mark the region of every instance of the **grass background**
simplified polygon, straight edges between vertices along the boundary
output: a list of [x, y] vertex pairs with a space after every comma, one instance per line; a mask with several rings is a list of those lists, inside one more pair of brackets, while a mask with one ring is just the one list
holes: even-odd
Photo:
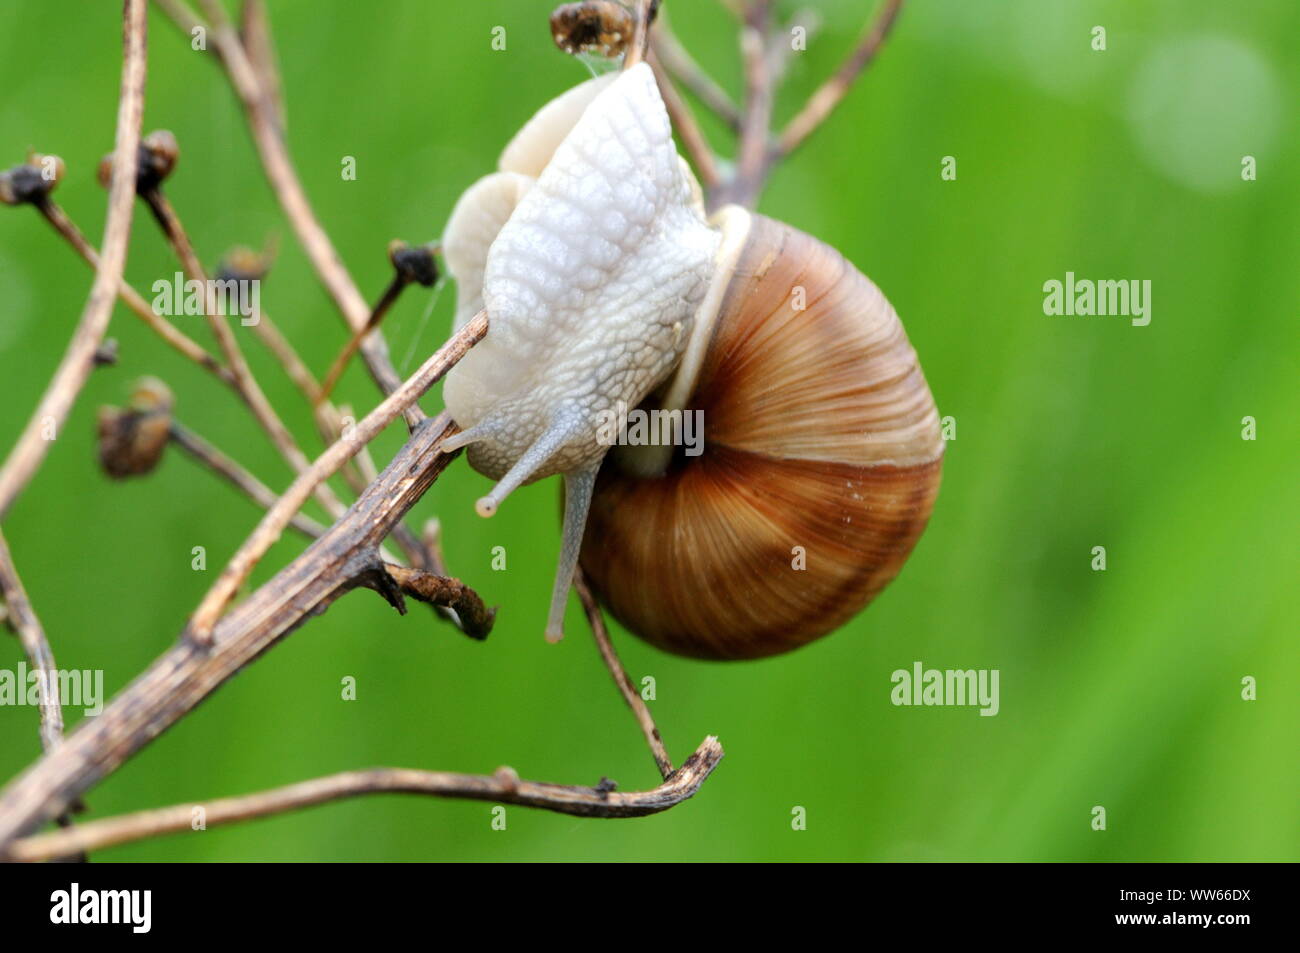
[[[840, 633], [785, 658], [715, 665], [666, 656], [625, 635], [618, 641], [631, 675], [657, 679], [656, 718], [678, 760], [710, 732], [720, 735], [728, 756], [698, 798], [660, 817], [612, 823], [510, 809], [506, 832], [490, 829], [490, 804], [393, 797], [342, 803], [273, 820], [102, 851], [100, 860], [734, 859], [739, 860], [1294, 860], [1300, 857], [1297, 660], [1297, 303], [1300, 299], [1300, 141], [1296, 133], [1300, 8], [1292, 2], [919, 0], [908, 5], [885, 52], [827, 125], [775, 174], [760, 209], [833, 243], [883, 287], [903, 317], [942, 410], [958, 421], [933, 522], [898, 582]], [[385, 764], [483, 772], [508, 763], [527, 778], [592, 783], [606, 774], [630, 790], [655, 784], [654, 768], [571, 604], [568, 641], [549, 647], [540, 637], [558, 542], [554, 484], [524, 488], [489, 522], [471, 511], [487, 481], [458, 464], [414, 511], [444, 520], [450, 564], [503, 610], [490, 641], [473, 645], [418, 609], [401, 619], [368, 592], [352, 595], [287, 640], [87, 796], [91, 816], [252, 791], [342, 769]], [[549, 43], [545, 3], [273, 0], [293, 151], [308, 191], [367, 296], [387, 281], [386, 242], [436, 238], [458, 193], [492, 167], [500, 147], [533, 110], [586, 73]], [[113, 485], [94, 467], [93, 414], [143, 373], [161, 374], [178, 393], [178, 416], [279, 488], [290, 476], [245, 413], [217, 383], [162, 346], [121, 306], [109, 332], [121, 342], [120, 365], [96, 373], [41, 472], [4, 527], [62, 666], [103, 669], [112, 694], [166, 648], [258, 513], [184, 458], [172, 457], [151, 478]], [[169, 191], [209, 264], [231, 245], [285, 238], [262, 302], [321, 374], [345, 336], [269, 192], [234, 101], [218, 69], [154, 12], [145, 128], [172, 128], [184, 152]], [[93, 167], [111, 147], [120, 62], [117, 3], [8, 4], [0, 44], [0, 146], [9, 165], [34, 146], [69, 163], [58, 197], [97, 241], [105, 202]], [[0, 445], [11, 446], [62, 352], [92, 279], [30, 210], [0, 212]], [[918, 660], [934, 668], [999, 668], [1002, 712], [891, 706], [889, 674]], [[1151, 279], [1153, 321], [1044, 316], [1042, 283], [1070, 270], [1081, 277]], [[793, 63], [776, 111], [784, 119], [846, 54], [872, 4], [813, 2], [823, 26]], [[740, 74], [733, 25], [717, 3], [667, 2], [681, 37], [734, 94]], [[429, 353], [446, 333], [454, 295], [447, 291], [422, 330], [426, 293], [409, 291], [387, 323], [395, 355]], [[38, 755], [35, 710], [0, 707], [0, 776], [14, 774]], [[176, 268], [141, 208], [127, 269], [142, 290]], [[308, 411], [251, 338], [243, 339], [261, 381], [314, 456]], [[363, 411], [376, 400], [368, 378], [354, 367], [339, 395]], [[301, 548], [288, 536], [259, 570], [260, 582]], [[401, 444], [396, 427], [375, 448], [382, 461]], [[208, 548], [208, 573], [189, 568], [194, 545]], [[1257, 158], [1258, 181], [1240, 179], [1241, 156]], [[340, 180], [342, 156], [357, 157], [357, 181]], [[1094, 545], [1107, 547], [1108, 570], [1090, 571]], [[1093, 805], [1107, 808], [1108, 830], [1090, 830]], [[1089, 48], [1094, 25], [1107, 27], [1107, 51]], [[15, 641], [0, 644], [2, 667], [21, 659]], [[1245, 675], [1258, 679], [1258, 701], [1239, 698]], [[344, 676], [358, 680], [357, 701], [339, 699]], [[489, 568], [496, 545], [507, 547], [508, 571]], [[1241, 440], [1243, 416], [1257, 418], [1258, 440]], [[791, 830], [793, 806], [807, 808], [807, 831]], [[507, 50], [489, 48], [495, 25], [507, 27]], [[946, 155], [958, 159], [957, 181], [938, 175]], [[200, 318], [177, 319], [206, 343]]]

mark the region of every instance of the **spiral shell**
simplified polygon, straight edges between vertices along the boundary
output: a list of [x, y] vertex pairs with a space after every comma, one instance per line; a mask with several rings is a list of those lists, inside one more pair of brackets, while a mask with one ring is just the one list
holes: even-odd
[[660, 476], [645, 476], [611, 458], [601, 470], [585, 533], [580, 564], [600, 598], [628, 629], [663, 649], [687, 656], [718, 659], [756, 658], [790, 651], [835, 629], [863, 608], [897, 574], [927, 523], [939, 485], [943, 447], [935, 404], [898, 316], [878, 288], [833, 248], [781, 222], [730, 208], [726, 231], [745, 228], [734, 265], [722, 280], [721, 298], [683, 407], [703, 412], [703, 453], [692, 458], [677, 450]]

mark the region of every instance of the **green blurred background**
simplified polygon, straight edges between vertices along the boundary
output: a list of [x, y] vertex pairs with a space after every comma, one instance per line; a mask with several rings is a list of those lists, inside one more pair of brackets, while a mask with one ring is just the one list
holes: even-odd
[[[879, 60], [826, 126], [774, 175], [760, 207], [838, 247], [881, 285], [902, 315], [941, 408], [958, 421], [933, 522], [899, 580], [845, 630], [785, 658], [714, 665], [667, 656], [617, 632], [630, 675], [657, 679], [653, 711], [677, 760], [714, 732], [728, 755], [697, 798], [661, 816], [635, 821], [584, 820], [511, 808], [505, 832], [490, 828], [490, 804], [389, 796], [104, 851], [99, 859], [264, 860], [1294, 860], [1300, 856], [1296, 594], [1298, 369], [1300, 8], [1293, 2], [912, 0]], [[629, 791], [657, 783], [652, 761], [571, 604], [568, 640], [549, 647], [541, 632], [558, 543], [554, 482], [520, 490], [491, 522], [472, 513], [486, 481], [458, 462], [413, 513], [442, 518], [451, 566], [503, 610], [486, 644], [468, 642], [418, 607], [402, 619], [368, 591], [350, 595], [275, 649], [86, 797], [92, 816], [252, 791], [344, 769], [382, 764], [486, 772], [508, 763], [527, 778], [584, 784], [608, 775]], [[272, 0], [294, 156], [318, 211], [368, 297], [387, 281], [386, 242], [435, 238], [459, 192], [492, 167], [506, 139], [544, 101], [587, 75], [548, 39], [548, 2]], [[119, 365], [96, 373], [38, 477], [3, 527], [63, 667], [102, 668], [111, 694], [173, 643], [188, 613], [259, 516], [250, 504], [177, 455], [148, 479], [112, 485], [94, 466], [94, 408], [121, 401], [135, 376], [156, 372], [177, 390], [179, 417], [278, 488], [290, 475], [239, 405], [119, 307], [110, 332], [122, 345]], [[209, 264], [231, 245], [283, 238], [262, 302], [321, 374], [345, 335], [267, 188], [241, 116], [218, 69], [154, 11], [145, 128], [172, 128], [184, 154], [169, 191]], [[57, 197], [97, 242], [105, 204], [93, 167], [111, 147], [120, 63], [118, 3], [6, 3], [0, 42], [0, 141], [7, 166], [33, 148], [63, 155], [69, 171]], [[92, 277], [30, 210], [0, 209], [0, 445], [11, 446], [63, 350]], [[919, 660], [933, 668], [999, 668], [1002, 712], [891, 706], [889, 673]], [[1151, 279], [1153, 321], [1044, 316], [1042, 284], [1069, 271], [1082, 277]], [[847, 52], [874, 3], [808, 3], [822, 21], [806, 52], [795, 55], [776, 112], [784, 120]], [[685, 43], [735, 95], [740, 90], [734, 24], [717, 2], [667, 0], [666, 11]], [[423, 330], [428, 293], [408, 292], [386, 325], [396, 358], [427, 355], [445, 335], [455, 294], [447, 288]], [[250, 336], [243, 337], [255, 371], [312, 456], [319, 450], [305, 405]], [[35, 710], [0, 707], [0, 774], [8, 778], [38, 755]], [[140, 208], [127, 273], [141, 290], [176, 266]], [[363, 412], [376, 401], [369, 379], [354, 366], [339, 393]], [[302, 548], [288, 536], [258, 571], [261, 582]], [[401, 443], [395, 427], [374, 448], [382, 463]], [[1240, 179], [1241, 156], [1257, 157], [1258, 181]], [[208, 572], [190, 570], [193, 546], [208, 548]], [[357, 181], [341, 181], [342, 156], [357, 157]], [[1090, 49], [1092, 26], [1107, 27], [1107, 51]], [[491, 547], [506, 547], [508, 570], [491, 571]], [[1240, 699], [1242, 677], [1258, 679], [1258, 701]], [[940, 161], [956, 156], [958, 180], [941, 181]], [[1095, 545], [1107, 547], [1108, 570], [1090, 570]], [[1108, 830], [1090, 829], [1093, 806], [1107, 808]], [[357, 701], [339, 699], [344, 676], [357, 679]], [[507, 27], [507, 51], [489, 47], [495, 25]], [[1243, 416], [1257, 418], [1258, 440], [1241, 439]], [[0, 665], [14, 667], [21, 651], [7, 639]], [[207, 344], [201, 317], [177, 320]], [[793, 807], [806, 808], [807, 830], [791, 830]]]

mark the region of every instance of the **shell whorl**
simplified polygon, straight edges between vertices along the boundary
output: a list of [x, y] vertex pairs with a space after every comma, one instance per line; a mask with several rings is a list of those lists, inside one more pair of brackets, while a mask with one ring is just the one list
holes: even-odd
[[[632, 632], [671, 652], [705, 658], [754, 658], [792, 650], [834, 629], [860, 610], [896, 575], [927, 522], [938, 487], [943, 449], [934, 401], [897, 315], [876, 286], [834, 249], [787, 225], [755, 214], [725, 290], [686, 408], [703, 411], [704, 441], [700, 457], [675, 456], [661, 477], [634, 476], [611, 459], [601, 470], [580, 557], [584, 571], [607, 606]], [[801, 546], [807, 569], [796, 569]]]

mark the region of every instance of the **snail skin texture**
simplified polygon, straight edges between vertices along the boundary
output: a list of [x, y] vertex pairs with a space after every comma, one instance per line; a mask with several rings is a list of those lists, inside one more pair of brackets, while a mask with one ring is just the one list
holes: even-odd
[[[466, 447], [471, 467], [499, 482], [476, 506], [487, 516], [518, 486], [559, 472], [565, 483], [563, 539], [546, 635], [559, 639], [567, 595], [578, 559], [601, 600], [630, 631], [671, 652], [705, 658], [754, 658], [788, 651], [827, 633], [855, 614], [897, 574], [928, 519], [938, 487], [943, 447], [935, 405], [898, 317], [881, 292], [834, 249], [787, 225], [730, 205], [706, 219], [699, 186], [674, 148], [670, 123], [650, 69], [645, 63], [583, 83], [544, 106], [507, 145], [496, 172], [475, 183], [458, 201], [442, 238], [447, 265], [457, 284], [457, 328], [486, 308], [490, 330], [447, 376], [443, 398], [462, 432], [446, 440], [444, 450]], [[601, 425], [638, 407], [703, 413], [703, 453], [692, 457], [668, 446], [607, 446]]]

